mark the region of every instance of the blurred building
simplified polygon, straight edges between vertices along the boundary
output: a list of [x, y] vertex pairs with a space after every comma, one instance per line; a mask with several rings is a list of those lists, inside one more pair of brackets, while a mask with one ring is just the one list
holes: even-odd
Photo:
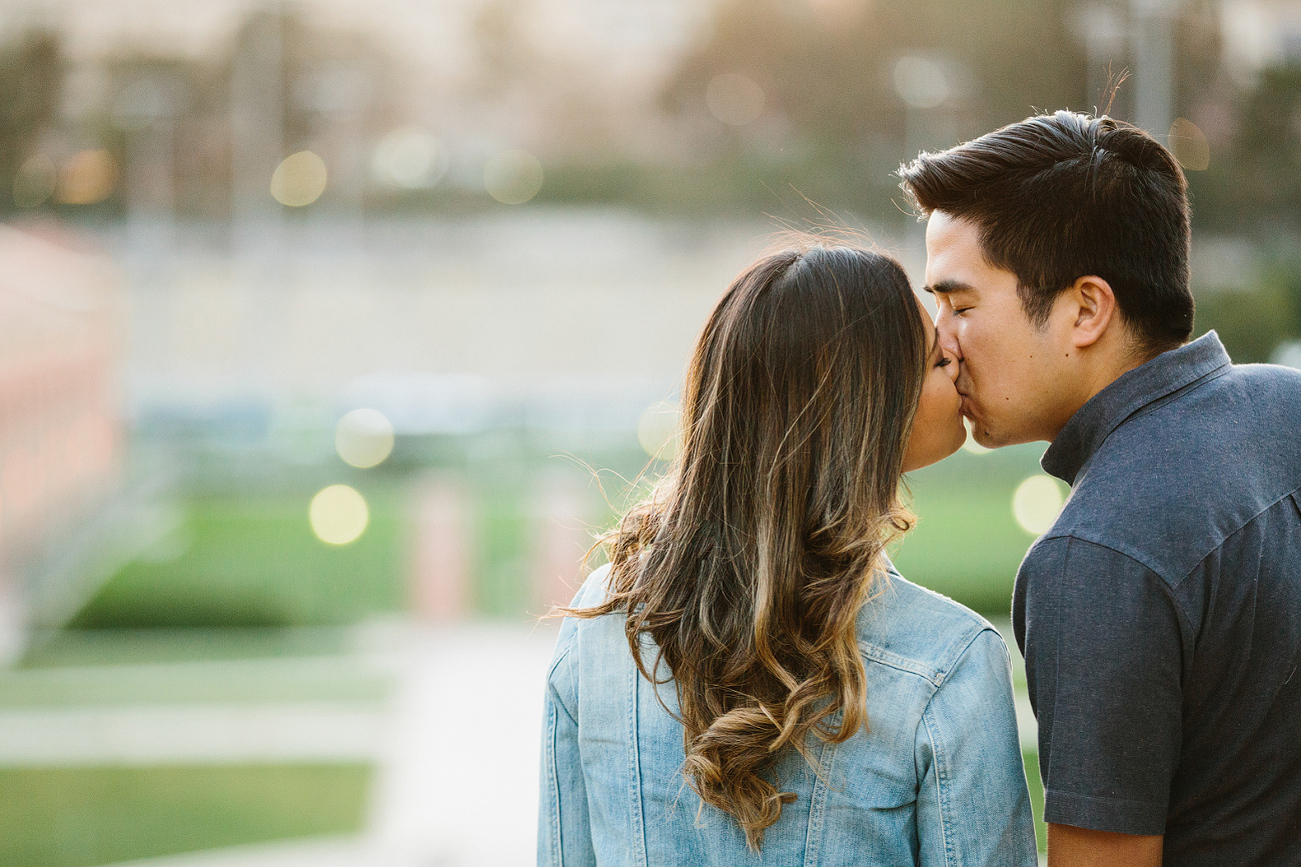
[[61, 595], [62, 589], [40, 586], [43, 581], [75, 580], [77, 539], [103, 509], [118, 483], [122, 463], [116, 378], [120, 319], [117, 287], [107, 260], [73, 249], [58, 239], [0, 226], [0, 380], [0, 615], [6, 621], [0, 632], [11, 654], [35, 605]]
[[656, 101], [676, 64], [708, 24], [710, 5], [681, 0], [385, 0], [361, 6], [341, 0], [221, 0], [167, 5], [132, 0], [106, 5], [78, 0], [31, 0], [0, 14], [0, 36], [38, 29], [58, 34], [66, 62], [59, 120], [37, 145], [59, 166], [87, 142], [118, 140], [116, 155], [125, 161], [126, 205], [138, 209], [142, 184], [154, 187], [144, 204], [166, 203], [190, 214], [210, 215], [230, 209], [248, 218], [252, 187], [265, 194], [266, 162], [305, 149], [319, 152], [331, 170], [324, 203], [354, 208], [367, 186], [397, 192], [458, 184], [482, 191], [483, 164], [497, 151], [523, 147], [546, 158], [560, 152], [657, 147], [667, 133]]

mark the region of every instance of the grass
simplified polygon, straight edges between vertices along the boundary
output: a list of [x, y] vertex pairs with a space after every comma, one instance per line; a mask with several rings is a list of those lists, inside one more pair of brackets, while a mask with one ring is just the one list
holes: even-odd
[[344, 655], [353, 652], [358, 641], [356, 630], [348, 627], [303, 627], [92, 629], [51, 630], [36, 632], [22, 660], [23, 669], [95, 666], [123, 666], [232, 660], [294, 659]]
[[405, 504], [395, 491], [362, 491], [369, 501], [370, 521], [363, 535], [350, 545], [330, 546], [315, 537], [308, 522], [308, 506], [315, 491], [252, 496], [216, 496], [193, 499], [186, 504], [184, 522], [149, 555], [130, 564], [109, 579], [71, 621], [72, 629], [275, 627], [339, 624], [355, 621], [374, 613], [401, 610], [405, 594]]
[[[355, 622], [372, 615], [402, 611], [405, 605], [409, 516], [400, 478], [390, 478], [359, 487], [371, 506], [370, 526], [354, 544], [335, 547], [316, 539], [307, 521], [307, 506], [316, 489], [197, 496], [185, 503], [183, 524], [146, 556], [125, 567], [106, 582], [70, 623], [74, 630], [326, 626]], [[1013, 491], [1025, 477], [1041, 472], [1037, 462], [1043, 446], [1028, 445], [976, 456], [964, 451], [907, 479], [919, 524], [892, 553], [903, 575], [988, 614], [1007, 613], [1016, 570], [1033, 537], [1014, 522], [1010, 507]], [[537, 445], [502, 437], [479, 444], [481, 452], [462, 469], [471, 495], [466, 504], [472, 533], [471, 604], [474, 612], [491, 617], [516, 618], [534, 608], [531, 565], [541, 530], [532, 482], [542, 473], [570, 473], [591, 492], [593, 517], [599, 526], [609, 526], [608, 507], [583, 467], [538, 453]], [[592, 457], [594, 466], [617, 466], [627, 479], [636, 478], [644, 458], [611, 449]], [[608, 494], [622, 504], [626, 484], [607, 472]]]
[[28, 867], [81, 867], [239, 844], [358, 832], [362, 829], [372, 769], [369, 765], [265, 765], [127, 768], [110, 767], [0, 770], [0, 863]]
[[1046, 825], [1043, 820], [1044, 808], [1044, 793], [1039, 770], [1037, 752], [1025, 751], [1023, 755], [1023, 760], [1034, 819], [1038, 850], [1046, 853]]
[[1034, 538], [1017, 524], [1010, 508], [1015, 487], [1028, 476], [1043, 472], [1037, 463], [1043, 444], [1031, 444], [979, 455], [962, 451], [945, 461], [912, 474], [907, 482], [912, 494], [912, 509], [919, 517], [917, 525], [893, 551], [894, 563], [906, 578], [949, 596], [983, 613], [1006, 615], [1009, 609], [1016, 570]]
[[528, 507], [528, 494], [523, 490], [498, 490], [485, 491], [479, 512], [480, 534], [478, 541], [480, 556], [474, 583], [472, 602], [476, 611], [494, 617], [515, 617], [532, 605], [530, 558], [534, 541], [532, 522]]

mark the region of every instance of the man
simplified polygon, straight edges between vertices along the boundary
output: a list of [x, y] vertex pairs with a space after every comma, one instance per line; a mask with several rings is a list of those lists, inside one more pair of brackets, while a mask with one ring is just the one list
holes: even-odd
[[1188, 286], [1189, 215], [1184, 176], [1170, 154], [1147, 134], [1114, 120], [1059, 112], [1028, 119], [939, 154], [924, 154], [901, 170], [903, 185], [928, 219], [926, 280], [937, 301], [940, 338], [961, 362], [957, 383], [976, 441], [991, 447], [1046, 439], [1043, 468], [1074, 486], [1072, 496], [1053, 528], [1034, 544], [1018, 572], [1012, 614], [1038, 720], [1050, 865], [1301, 865], [1301, 383], [1301, 373], [1269, 365], [1233, 366], [1214, 332], [1190, 343], [1194, 305]]

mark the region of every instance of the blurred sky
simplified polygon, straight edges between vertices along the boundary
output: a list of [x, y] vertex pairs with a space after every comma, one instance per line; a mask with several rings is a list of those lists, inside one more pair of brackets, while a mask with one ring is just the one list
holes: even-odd
[[[67, 35], [69, 52], [76, 58], [96, 57], [128, 44], [146, 52], [199, 56], [214, 51], [229, 38], [249, 11], [282, 9], [304, 13], [316, 26], [375, 33], [418, 69], [444, 76], [464, 74], [475, 58], [472, 32], [475, 15], [488, 4], [481, 0], [305, 0], [285, 4], [260, 0], [117, 0], [108, 3], [91, 0], [6, 0], [0, 7], [0, 30], [11, 31], [34, 25], [55, 26]], [[534, 0], [523, 7], [541, 42], [574, 57], [595, 56], [609, 72], [664, 72], [674, 53], [692, 44], [708, 21], [711, 4], [697, 0]]]

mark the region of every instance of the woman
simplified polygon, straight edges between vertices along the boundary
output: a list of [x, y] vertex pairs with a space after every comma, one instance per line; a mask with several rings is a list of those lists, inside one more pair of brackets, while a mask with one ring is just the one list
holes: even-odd
[[719, 300], [695, 348], [684, 393], [682, 447], [671, 472], [647, 500], [630, 510], [606, 540], [611, 563], [591, 575], [567, 613], [550, 670], [545, 714], [538, 863], [552, 865], [1034, 865], [1034, 834], [1015, 724], [1007, 649], [991, 625], [962, 606], [902, 580], [884, 557], [884, 546], [912, 525], [897, 496], [901, 474], [949, 456], [964, 441], [953, 361], [938, 347], [933, 327], [896, 262], [866, 250], [815, 245], [766, 257], [744, 272]]

